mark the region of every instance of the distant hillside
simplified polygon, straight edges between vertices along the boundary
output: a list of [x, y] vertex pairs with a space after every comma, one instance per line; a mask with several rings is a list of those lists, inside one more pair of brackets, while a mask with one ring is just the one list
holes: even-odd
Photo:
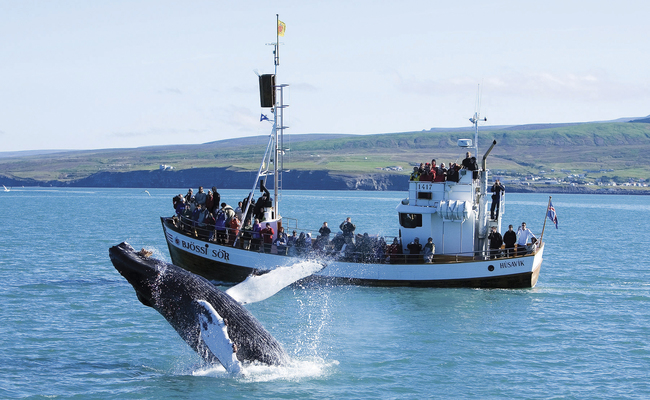
[[[520, 175], [538, 173], [543, 170], [547, 177], [562, 176], [571, 173], [587, 174], [593, 177], [605, 174], [634, 178], [650, 179], [650, 123], [637, 119], [633, 122], [619, 122], [530, 125], [515, 127], [485, 127], [480, 129], [480, 151], [486, 151], [488, 144], [494, 140], [498, 142], [488, 159], [489, 169], [508, 175]], [[256, 171], [267, 144], [268, 135], [255, 137], [219, 141], [196, 145], [158, 146], [129, 149], [112, 149], [42, 153], [0, 158], [0, 181], [6, 185], [33, 185], [61, 183], [89, 182], [90, 177], [104, 173], [121, 173], [139, 171], [158, 171], [161, 164], [173, 166], [175, 172], [200, 168], [219, 168], [230, 171]], [[329, 135], [323, 134], [285, 135], [285, 167], [294, 171], [326, 171], [332, 175], [365, 176], [395, 175], [396, 171], [385, 171], [386, 167], [401, 166], [405, 176], [413, 164], [435, 159], [446, 164], [463, 159], [465, 150], [456, 146], [459, 138], [473, 138], [473, 131], [465, 129], [436, 129], [428, 131], [367, 135]], [[599, 170], [613, 170], [600, 174]]]

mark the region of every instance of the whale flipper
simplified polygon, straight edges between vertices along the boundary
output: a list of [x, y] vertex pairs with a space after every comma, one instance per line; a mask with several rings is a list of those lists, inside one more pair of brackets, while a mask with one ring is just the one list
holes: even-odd
[[228, 335], [226, 324], [223, 319], [214, 309], [211, 304], [203, 300], [196, 300], [201, 309], [199, 316], [200, 330], [200, 334], [203, 341], [206, 346], [219, 361], [229, 373], [238, 374], [242, 372], [242, 366], [236, 355], [236, 346]]
[[248, 304], [260, 301], [270, 297], [284, 288], [299, 280], [309, 276], [325, 268], [324, 264], [318, 262], [308, 261], [304, 261], [287, 267], [280, 267], [263, 274], [264, 275], [250, 275], [242, 282], [226, 290], [226, 293], [241, 304]]

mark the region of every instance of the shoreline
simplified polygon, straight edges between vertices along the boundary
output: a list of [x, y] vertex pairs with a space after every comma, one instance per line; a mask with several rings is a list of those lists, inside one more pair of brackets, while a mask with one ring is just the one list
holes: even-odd
[[[81, 179], [69, 181], [40, 181], [32, 179], [18, 179], [0, 176], [0, 183], [8, 187], [105, 187], [128, 188], [173, 188], [210, 186], [233, 189], [249, 189], [255, 173], [251, 171], [233, 171], [226, 168], [194, 168], [175, 171], [162, 171], [100, 172]], [[320, 170], [302, 171], [293, 170], [283, 173], [283, 190], [325, 190], [396, 191], [408, 190], [408, 176], [403, 174], [368, 173], [364, 174], [354, 174]], [[547, 193], [592, 194], [650, 195], [650, 188], [642, 187], [607, 186], [558, 184], [551, 185], [542, 183], [527, 185], [506, 185], [506, 191], [512, 193]]]

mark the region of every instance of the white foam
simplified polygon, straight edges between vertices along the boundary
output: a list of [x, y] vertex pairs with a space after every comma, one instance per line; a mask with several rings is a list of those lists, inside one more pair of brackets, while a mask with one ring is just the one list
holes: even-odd
[[[267, 382], [280, 380], [289, 381], [293, 381], [308, 378], [316, 378], [325, 376], [329, 374], [333, 368], [339, 364], [337, 361], [333, 361], [327, 362], [321, 359], [309, 359], [307, 360], [290, 360], [287, 364], [280, 366], [271, 366], [258, 363], [245, 364], [241, 374], [234, 376], [236, 379], [248, 382]], [[205, 376], [219, 378], [226, 378], [233, 377], [233, 375], [229, 374], [220, 366], [212, 366], [192, 372], [193, 376]]]
[[256, 276], [250, 276], [238, 285], [232, 287], [225, 292], [242, 304], [246, 304], [260, 301], [270, 297], [281, 290], [285, 287], [322, 269], [324, 265], [319, 263], [310, 261], [303, 261], [288, 267], [280, 267], [262, 275]]

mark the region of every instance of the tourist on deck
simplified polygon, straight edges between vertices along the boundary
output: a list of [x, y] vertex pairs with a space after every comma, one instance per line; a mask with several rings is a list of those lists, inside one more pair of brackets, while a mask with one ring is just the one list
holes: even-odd
[[490, 257], [494, 259], [501, 256], [501, 247], [503, 244], [503, 239], [501, 234], [497, 230], [497, 226], [492, 226], [490, 234], [488, 235], [490, 251]]
[[462, 167], [466, 169], [472, 171], [478, 170], [478, 166], [476, 161], [476, 157], [472, 157], [470, 152], [469, 151], [466, 153], [466, 157], [462, 162]]
[[255, 251], [259, 250], [262, 238], [261, 231], [263, 228], [259, 220], [260, 219], [255, 218], [252, 231], [251, 234], [251, 249]]
[[199, 186], [199, 188], [198, 192], [195, 196], [195, 201], [198, 205], [199, 204], [204, 207], [206, 201], [207, 195], [204, 191], [202, 186]]
[[235, 214], [240, 221], [243, 220], [243, 211], [244, 209], [242, 208], [243, 204], [244, 203], [240, 201], [239, 203], [238, 201], [238, 205], [235, 209]]
[[432, 263], [433, 261], [433, 256], [435, 252], [435, 246], [431, 237], [429, 237], [427, 242], [424, 247], [424, 259], [426, 263]]
[[409, 250], [409, 257], [408, 257], [411, 263], [416, 263], [419, 261], [421, 252], [422, 250], [422, 246], [419, 242], [419, 238], [417, 237], [416, 237], [413, 242], [412, 242], [407, 245], [407, 249]]
[[395, 237], [392, 243], [388, 246], [387, 250], [388, 260], [392, 263], [398, 262], [397, 261], [397, 256], [402, 253], [402, 248], [400, 243], [397, 237]]
[[260, 233], [262, 235], [264, 247], [264, 252], [266, 253], [270, 253], [271, 251], [272, 244], [274, 239], [274, 231], [270, 224], [270, 223], [267, 222], [264, 229], [261, 230]]
[[325, 241], [325, 245], [329, 240], [329, 237], [331, 233], [331, 229], [328, 227], [328, 223], [326, 222], [324, 222], [322, 226], [319, 230], [320, 237]]
[[244, 225], [241, 237], [242, 241], [242, 248], [248, 251], [251, 247], [251, 243], [253, 227], [250, 219], [251, 218], [247, 219]]
[[191, 218], [194, 223], [193, 225], [196, 226], [204, 219], [202, 216], [202, 212], [203, 210], [201, 205], [197, 204], [196, 208], [193, 210], [192, 214], [192, 218]]
[[287, 253], [288, 237], [286, 233], [285, 232], [283, 227], [279, 227], [277, 237], [274, 243], [276, 245], [277, 249], [277, 254], [282, 255], [286, 255]]
[[347, 217], [345, 221], [341, 223], [339, 227], [343, 233], [343, 236], [347, 244], [348, 243], [352, 243], [353, 241], [354, 232], [356, 228], [356, 227], [351, 221], [351, 217]]
[[460, 177], [458, 172], [459, 168], [456, 163], [451, 163], [449, 168], [447, 172], [447, 181], [456, 182], [458, 182]]
[[445, 181], [447, 177], [448, 169], [444, 163], [441, 163], [439, 167], [438, 166], [438, 171], [444, 175], [444, 177], [443, 181]]
[[237, 217], [236, 215], [231, 218], [229, 225], [228, 238], [228, 244], [232, 246], [234, 245], [236, 239], [239, 234], [239, 230], [240, 221]]
[[205, 206], [208, 211], [212, 213], [214, 209], [214, 198], [213, 194], [211, 190], [210, 189], [207, 193], [205, 202]]
[[492, 194], [493, 193], [491, 197], [492, 201], [491, 208], [491, 219], [494, 220], [498, 219], [500, 205], [501, 197], [501, 193], [505, 191], [505, 187], [501, 183], [499, 179], [496, 179], [491, 189]]
[[215, 225], [217, 244], [225, 244], [227, 238], [226, 227], [226, 218], [224, 213], [220, 210], [217, 211]]
[[292, 235], [288, 237], [287, 242], [287, 255], [292, 256], [296, 255], [297, 250], [296, 246], [298, 237], [297, 232], [293, 229], [292, 234]]
[[532, 238], [536, 238], [532, 231], [526, 227], [526, 223], [522, 222], [521, 226], [518, 229], [517, 233], [518, 237], [517, 244], [517, 255], [522, 255], [526, 254], [528, 250], [527, 245], [528, 242], [532, 242]]
[[185, 201], [186, 205], [190, 205], [194, 203], [195, 200], [192, 187], [191, 189], [190, 187], [188, 190], [188, 192], [185, 196]]
[[185, 199], [182, 195], [179, 195], [180, 197], [176, 203], [175, 208], [176, 214], [180, 217], [184, 214], [186, 206]]
[[382, 263], [384, 263], [386, 260], [388, 248], [387, 242], [386, 244], [384, 237], [380, 237], [377, 241], [373, 243], [374, 252], [374, 256], [377, 262]]
[[221, 209], [224, 213], [226, 218], [226, 222], [228, 225], [234, 216], [235, 218], [235, 212], [233, 208], [224, 202], [222, 203], [221, 204]]
[[357, 242], [356, 240], [357, 245], [357, 249], [356, 249], [359, 254], [359, 260], [363, 262], [369, 262], [373, 259], [374, 255], [373, 248], [373, 244], [371, 239], [368, 233], [364, 233], [363, 235], [358, 235]]
[[175, 211], [177, 207], [179, 202], [182, 200], [184, 200], [184, 198], [182, 194], [179, 194], [173, 197], [173, 207]]
[[421, 181], [430, 182], [434, 180], [434, 174], [432, 171], [429, 163], [425, 163], [424, 171], [420, 176], [419, 180]]
[[444, 182], [446, 177], [446, 170], [444, 167], [444, 163], [441, 163], [439, 167], [437, 167], [436, 173], [435, 177], [434, 182], [439, 183]]
[[420, 176], [419, 169], [416, 165], [414, 168], [413, 166], [413, 171], [410, 177], [410, 181], [419, 181]]
[[503, 240], [505, 247], [506, 257], [513, 257], [515, 254], [514, 248], [517, 240], [517, 234], [513, 229], [513, 225], [509, 225], [508, 230], [503, 236]]

